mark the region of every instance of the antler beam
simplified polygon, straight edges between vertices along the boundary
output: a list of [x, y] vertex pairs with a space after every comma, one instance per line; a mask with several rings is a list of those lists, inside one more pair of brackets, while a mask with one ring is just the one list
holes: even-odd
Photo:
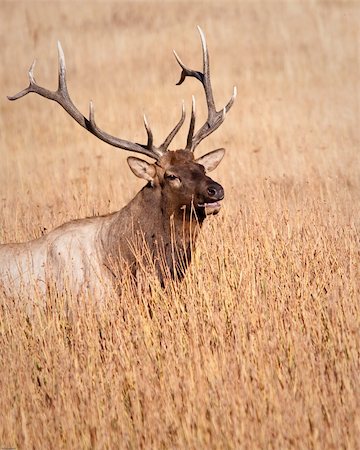
[[56, 91], [51, 91], [40, 86], [35, 82], [34, 74], [35, 60], [31, 66], [28, 73], [29, 77], [29, 86], [13, 96], [8, 96], [8, 100], [16, 100], [32, 92], [37, 94], [43, 97], [54, 101], [61, 105], [70, 116], [85, 129], [103, 141], [115, 147], [134, 152], [143, 154], [157, 160], [166, 152], [172, 140], [184, 122], [185, 118], [185, 113], [184, 104], [182, 107], [182, 114], [180, 120], [160, 146], [156, 147], [153, 143], [153, 134], [144, 116], [144, 122], [148, 137], [148, 144], [140, 144], [121, 139], [105, 132], [96, 125], [94, 115], [94, 107], [92, 102], [90, 102], [89, 113], [89, 119], [82, 115], [70, 98], [67, 87], [66, 78], [66, 69], [64, 53], [59, 41], [58, 43], [58, 59], [59, 63], [58, 88]]
[[226, 106], [221, 111], [216, 111], [213, 95], [210, 77], [209, 57], [205, 35], [200, 27], [197, 26], [200, 35], [203, 53], [203, 72], [193, 70], [185, 66], [175, 50], [174, 53], [177, 61], [182, 69], [180, 79], [177, 85], [182, 84], [187, 77], [193, 77], [199, 80], [202, 84], [204, 88], [208, 110], [208, 118], [194, 136], [195, 122], [196, 117], [195, 108], [195, 100], [193, 96], [192, 110], [189, 130], [186, 149], [193, 152], [202, 140], [216, 130], [222, 123], [225, 119], [225, 116], [232, 106], [236, 97], [237, 93], [236, 87], [234, 86], [232, 95]]

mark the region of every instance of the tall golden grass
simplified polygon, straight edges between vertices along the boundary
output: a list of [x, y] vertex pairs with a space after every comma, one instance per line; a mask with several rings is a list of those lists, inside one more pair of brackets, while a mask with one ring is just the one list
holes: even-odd
[[[70, 219], [114, 211], [127, 203], [141, 186], [125, 165], [126, 152], [110, 148], [82, 130], [56, 105], [32, 95], [12, 104], [4, 98], [27, 86], [26, 71], [34, 56], [38, 58], [35, 74], [38, 83], [55, 89], [57, 68], [56, 40], [60, 38], [67, 58], [69, 91], [84, 113], [89, 99], [94, 101], [99, 125], [109, 132], [131, 140], [144, 141], [142, 114], [145, 110], [159, 143], [178, 119], [182, 97], [189, 109], [191, 94], [197, 95], [200, 122], [206, 113], [201, 90], [192, 79], [176, 88], [179, 70], [171, 52], [174, 47], [189, 65], [200, 67], [201, 61], [197, 23], [206, 31], [211, 57], [213, 86], [217, 103], [222, 107], [236, 83], [239, 96], [223, 127], [200, 146], [198, 154], [220, 146], [227, 147], [226, 159], [213, 177], [226, 187], [225, 209], [205, 224], [191, 268], [182, 284], [170, 283], [164, 291], [150, 280], [152, 289], [134, 294], [129, 282], [120, 297], [91, 302], [49, 295], [46, 307], [35, 305], [30, 318], [24, 305], [0, 297], [0, 446], [22, 449], [117, 448], [237, 449], [241, 448], [354, 449], [360, 446], [360, 390], [359, 386], [360, 274], [359, 235], [360, 186], [359, 129], [360, 119], [359, 4], [355, 2], [136, 2], [132, 3], [2, 2], [0, 10], [1, 77], [0, 122], [0, 242], [29, 240]], [[177, 139], [174, 147], [185, 144], [186, 130]]]

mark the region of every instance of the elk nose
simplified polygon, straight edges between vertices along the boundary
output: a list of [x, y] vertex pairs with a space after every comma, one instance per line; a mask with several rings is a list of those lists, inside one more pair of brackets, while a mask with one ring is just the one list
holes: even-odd
[[208, 186], [207, 191], [207, 193], [211, 199], [217, 200], [221, 200], [224, 196], [224, 190], [222, 186], [216, 183], [215, 185], [215, 183]]

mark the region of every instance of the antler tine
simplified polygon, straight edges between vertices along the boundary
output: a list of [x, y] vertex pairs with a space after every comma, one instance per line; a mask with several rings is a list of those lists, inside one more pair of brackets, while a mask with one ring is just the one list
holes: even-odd
[[192, 107], [191, 116], [188, 134], [187, 139], [187, 141], [186, 150], [192, 151], [192, 143], [195, 125], [196, 115], [196, 105], [195, 98], [196, 97], [192, 96]]
[[153, 144], [153, 134], [150, 127], [145, 114], [143, 116], [144, 125], [147, 133], [148, 139], [147, 146], [145, 146], [149, 149], [152, 148]]
[[66, 79], [66, 70], [65, 57], [60, 41], [57, 41], [58, 55], [59, 72], [58, 75], [58, 84], [59, 90], [63, 91], [64, 93], [68, 94], [67, 90]]
[[[25, 96], [29, 93], [33, 92], [43, 97], [54, 101], [64, 108], [67, 113], [80, 125], [101, 140], [113, 146], [126, 150], [143, 154], [157, 160], [164, 154], [164, 149], [160, 147], [154, 147], [153, 142], [152, 133], [145, 119], [145, 126], [148, 136], [148, 141], [146, 145], [136, 143], [121, 139], [111, 135], [103, 131], [96, 125], [94, 115], [94, 107], [92, 102], [90, 102], [89, 113], [89, 119], [82, 115], [80, 111], [76, 108], [69, 95], [66, 80], [66, 68], [64, 52], [58, 40], [58, 61], [59, 65], [58, 82], [58, 89], [55, 91], [51, 91], [36, 84], [33, 73], [35, 65], [35, 60], [28, 71], [29, 79], [29, 86], [13, 96], [8, 96], [8, 99], [13, 101]], [[179, 127], [175, 127], [177, 132]]]
[[[153, 146], [149, 147], [148, 146], [150, 139], [148, 134], [148, 144], [144, 145], [123, 140], [113, 136], [100, 129], [97, 125], [95, 121], [94, 114], [94, 108], [93, 103], [94, 102], [90, 101], [89, 114], [89, 122], [90, 126], [89, 131], [97, 137], [107, 143], [115, 147], [134, 152], [140, 153], [154, 159], [159, 160], [163, 153], [161, 150]], [[147, 132], [148, 132], [148, 128], [152, 137], [151, 131], [148, 125]], [[143, 120], [146, 120], [145, 115]]]
[[230, 99], [225, 107], [226, 113], [230, 110], [236, 98], [237, 94], [237, 88], [238, 87], [234, 86], [232, 95]]
[[33, 74], [34, 69], [36, 62], [36, 60], [35, 59], [29, 69], [28, 73], [29, 81], [29, 86], [23, 90], [16, 94], [12, 96], [7, 96], [8, 100], [13, 101], [18, 99], [26, 95], [30, 92], [32, 92], [32, 87], [35, 83], [35, 80]]
[[198, 79], [199, 81], [203, 82], [203, 75], [201, 72], [190, 69], [186, 67], [180, 58], [175, 50], [173, 50], [174, 55], [179, 65], [181, 66], [182, 70], [181, 74], [180, 79], [176, 84], [177, 85], [181, 85], [187, 76], [191, 76]]
[[184, 122], [186, 114], [185, 113], [185, 105], [183, 100], [182, 103], [182, 112], [181, 117], [179, 121], [172, 130], [164, 141], [160, 148], [161, 149], [165, 152], [168, 148], [173, 139], [180, 129]]
[[180, 79], [177, 85], [181, 85], [187, 76], [196, 78], [201, 82], [204, 88], [208, 111], [208, 116], [206, 121], [198, 131], [193, 135], [195, 120], [195, 107], [193, 111], [188, 136], [186, 149], [189, 150], [194, 151], [201, 141], [217, 129], [225, 119], [225, 115], [233, 105], [237, 92], [235, 86], [234, 88], [232, 96], [223, 110], [217, 111], [216, 110], [211, 83], [210, 76], [209, 55], [205, 36], [201, 28], [197, 26], [201, 38], [203, 58], [203, 72], [193, 70], [185, 66], [175, 51], [174, 54], [177, 61], [182, 69]]
[[210, 75], [209, 58], [207, 45], [205, 36], [201, 28], [198, 25], [197, 27], [200, 35], [203, 53], [203, 84], [205, 89], [207, 104], [208, 104], [209, 114], [210, 115], [216, 114], [216, 110], [213, 96], [211, 84], [210, 79]]

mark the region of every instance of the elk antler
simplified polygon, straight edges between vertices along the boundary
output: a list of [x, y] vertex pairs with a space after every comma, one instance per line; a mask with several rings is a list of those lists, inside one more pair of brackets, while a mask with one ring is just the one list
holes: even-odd
[[29, 70], [29, 86], [25, 89], [13, 96], [8, 96], [8, 100], [16, 100], [32, 92], [39, 94], [41, 96], [54, 101], [60, 104], [70, 116], [84, 128], [105, 142], [113, 146], [126, 150], [143, 154], [157, 160], [166, 152], [172, 140], [184, 122], [185, 118], [185, 114], [184, 103], [182, 106], [182, 112], [180, 120], [167, 137], [163, 143], [159, 147], [153, 146], [153, 135], [144, 115], [144, 123], [148, 138], [147, 144], [141, 144], [135, 143], [115, 137], [101, 130], [95, 123], [93, 102], [90, 102], [89, 115], [89, 119], [82, 115], [70, 98], [67, 87], [66, 78], [66, 70], [64, 53], [59, 41], [58, 43], [58, 57], [59, 63], [58, 86], [57, 91], [50, 91], [36, 84], [33, 73], [35, 65], [35, 60]]
[[202, 46], [203, 54], [203, 72], [196, 71], [188, 68], [185, 66], [175, 51], [174, 52], [177, 61], [182, 69], [181, 77], [177, 85], [181, 85], [187, 76], [196, 78], [201, 82], [204, 88], [208, 110], [208, 117], [206, 121], [194, 136], [195, 120], [196, 116], [195, 111], [195, 99], [193, 96], [192, 105], [192, 110], [189, 130], [187, 140], [186, 150], [194, 151], [201, 141], [217, 129], [225, 119], [225, 116], [232, 106], [236, 97], [237, 93], [236, 87], [234, 86], [232, 95], [226, 106], [221, 111], [216, 111], [210, 78], [209, 58], [205, 35], [198, 25]]

